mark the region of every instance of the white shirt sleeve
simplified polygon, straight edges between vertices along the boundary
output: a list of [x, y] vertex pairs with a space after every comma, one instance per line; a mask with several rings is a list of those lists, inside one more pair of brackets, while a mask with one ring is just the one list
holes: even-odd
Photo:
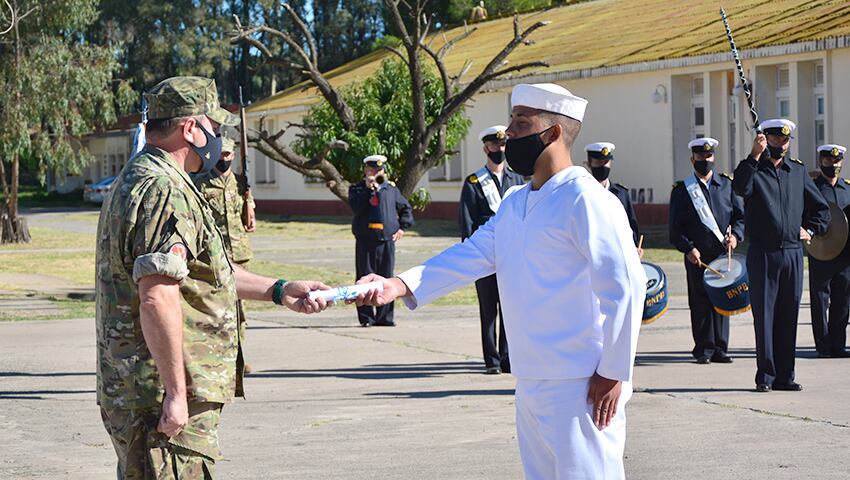
[[572, 218], [571, 233], [578, 251], [590, 262], [591, 290], [599, 300], [599, 307], [602, 326], [602, 354], [596, 372], [605, 378], [623, 381], [631, 381], [645, 297], [646, 281], [645, 274], [633, 242], [631, 230], [624, 210], [614, 195], [596, 195], [591, 192], [586, 192], [578, 197]]
[[478, 279], [495, 273], [495, 224], [498, 214], [476, 230], [473, 235], [461, 243], [456, 244], [418, 266], [397, 275], [412, 292], [411, 296], [401, 297], [409, 309], [413, 309], [428, 303]]

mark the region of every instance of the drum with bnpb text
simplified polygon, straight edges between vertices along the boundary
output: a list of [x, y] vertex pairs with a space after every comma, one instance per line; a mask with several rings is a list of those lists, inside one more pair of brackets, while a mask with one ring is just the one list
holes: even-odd
[[654, 264], [646, 262], [642, 262], [647, 279], [645, 304], [642, 319], [642, 324], [646, 325], [652, 323], [660, 317], [667, 311], [668, 305], [668, 298], [666, 280], [666, 276], [663, 270], [658, 266]]
[[729, 258], [724, 255], [711, 262], [705, 271], [703, 280], [706, 292], [716, 312], [726, 316], [730, 316], [747, 312], [751, 309], [745, 256], [734, 254]]

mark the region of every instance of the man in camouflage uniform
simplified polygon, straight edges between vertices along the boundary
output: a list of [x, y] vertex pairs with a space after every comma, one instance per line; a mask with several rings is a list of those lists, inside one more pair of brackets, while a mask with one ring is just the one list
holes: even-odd
[[[241, 186], [231, 168], [235, 150], [235, 143], [232, 138], [222, 134], [222, 152], [221, 159], [209, 173], [193, 176], [193, 180], [210, 207], [216, 224], [222, 235], [226, 252], [232, 261], [247, 269], [247, 264], [253, 255], [247, 233], [256, 230], [253, 226], [249, 229], [243, 224], [242, 215], [245, 199]], [[250, 367], [243, 358], [247, 321], [243, 303], [240, 299], [237, 303], [237, 312], [240, 352], [237, 361], [237, 369], [250, 374]], [[241, 390], [241, 385], [237, 385], [237, 396]]]
[[252, 274], [228, 260], [223, 242], [206, 202], [187, 174], [204, 172], [217, 162], [220, 152], [219, 126], [235, 124], [233, 117], [219, 106], [214, 80], [197, 77], [173, 77], [162, 82], [145, 95], [149, 106], [147, 146], [122, 169], [101, 212], [97, 237], [97, 397], [106, 429], [118, 456], [118, 479], [212, 478], [214, 462], [221, 457], [217, 433], [222, 405], [232, 400], [240, 374], [236, 367], [239, 350], [236, 314], [236, 297], [272, 301], [303, 313], [322, 311], [327, 304], [307, 297], [308, 291], [329, 288], [318, 282], [286, 282]]

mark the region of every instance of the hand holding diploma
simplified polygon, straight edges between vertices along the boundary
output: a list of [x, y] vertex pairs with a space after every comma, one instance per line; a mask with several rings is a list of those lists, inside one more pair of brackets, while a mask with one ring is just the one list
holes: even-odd
[[356, 282], [356, 286], [364, 289], [366, 291], [360, 291], [355, 298], [347, 300], [347, 303], [356, 303], [357, 306], [369, 305], [374, 306], [382, 306], [391, 303], [397, 298], [411, 294], [404, 282], [395, 277], [388, 279], [375, 274], [370, 274], [363, 277]]

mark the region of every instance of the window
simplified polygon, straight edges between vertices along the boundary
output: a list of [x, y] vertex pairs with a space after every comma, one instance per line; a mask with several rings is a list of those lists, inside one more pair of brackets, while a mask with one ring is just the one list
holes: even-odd
[[705, 114], [704, 91], [704, 77], [700, 74], [692, 77], [691, 83], [692, 87], [691, 104], [691, 116], [692, 138], [698, 138], [706, 136], [705, 125], [706, 121]]
[[694, 107], [694, 126], [699, 127], [704, 127], [705, 123], [704, 114], [704, 107]]
[[631, 188], [630, 191], [630, 195], [632, 202], [636, 204], [653, 203], [653, 188]]
[[457, 181], [461, 180], [463, 176], [461, 146], [460, 144], [455, 147], [455, 153], [448, 160], [432, 169], [429, 173], [429, 181]]
[[739, 104], [738, 101], [738, 97], [730, 96], [729, 99], [729, 119], [728, 140], [729, 138], [728, 146], [729, 158], [735, 161], [738, 159], [737, 146], [737, 116]]
[[704, 95], [704, 80], [701, 75], [693, 78], [692, 81], [692, 96], [696, 97]]
[[786, 118], [790, 116], [790, 99], [779, 99], [777, 111], [778, 111], [778, 116], [781, 117]]
[[[255, 176], [255, 183], [259, 184], [274, 184], [276, 180], [275, 170], [276, 172], [276, 162], [270, 159], [260, 151], [255, 149], [255, 160], [254, 164]], [[275, 124], [274, 120], [267, 120], [265, 123], [268, 131], [273, 132], [275, 128]], [[259, 121], [255, 123], [255, 128], [259, 130], [260, 126]]]
[[814, 85], [813, 89], [814, 101], [814, 113], [813, 132], [816, 147], [826, 143], [825, 124], [826, 114], [825, 87], [824, 82], [825, 72], [823, 62], [816, 62], [814, 66]]
[[777, 79], [776, 81], [777, 85], [777, 89], [788, 89], [790, 86], [790, 71], [788, 65], [784, 66], [777, 67]]
[[109, 156], [109, 161], [110, 175], [114, 176], [115, 175], [117, 174], [117, 169], [118, 165], [117, 164], [116, 155], [112, 154], [110, 155]]
[[824, 84], [824, 66], [822, 62], [818, 62], [815, 66], [815, 71], [814, 69], [815, 74], [814, 85], [817, 87], [822, 87]]
[[790, 71], [787, 65], [779, 65], [776, 70], [776, 115], [779, 117], [787, 118], [791, 116], [790, 90]]

